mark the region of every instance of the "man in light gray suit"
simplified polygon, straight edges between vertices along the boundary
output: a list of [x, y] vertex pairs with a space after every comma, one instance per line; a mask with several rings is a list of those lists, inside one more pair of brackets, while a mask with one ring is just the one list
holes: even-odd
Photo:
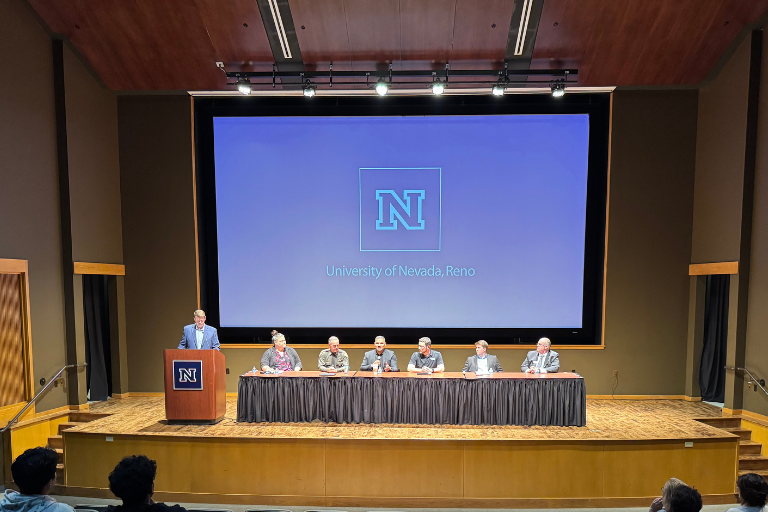
[[496, 372], [504, 372], [496, 356], [487, 354], [488, 343], [484, 340], [480, 340], [475, 343], [476, 351], [476, 355], [468, 357], [463, 368], [462, 372], [473, 372], [477, 374], [486, 374], [491, 371]]
[[551, 342], [548, 338], [544, 337], [538, 341], [536, 350], [528, 352], [527, 356], [521, 366], [521, 371], [525, 373], [556, 373], [559, 369], [559, 357], [557, 352], [550, 350]]
[[213, 349], [220, 350], [220, 345], [216, 329], [205, 324], [206, 316], [203, 310], [196, 310], [194, 313], [194, 323], [184, 327], [182, 339], [177, 349]]

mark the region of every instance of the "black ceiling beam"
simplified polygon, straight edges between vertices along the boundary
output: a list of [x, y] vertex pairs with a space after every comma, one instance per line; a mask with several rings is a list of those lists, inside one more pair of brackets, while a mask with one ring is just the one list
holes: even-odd
[[[437, 71], [429, 70], [376, 71], [333, 71], [332, 76], [336, 78], [369, 77], [373, 79], [385, 78], [389, 76], [396, 77], [435, 77], [444, 78], [472, 76], [479, 77], [493, 77], [498, 78], [506, 75], [510, 77], [531, 76], [554, 76], [567, 78], [572, 75], [578, 75], [578, 69], [542, 69], [526, 70], [511, 69], [505, 70], [441, 70]], [[331, 71], [277, 71], [273, 72], [249, 71], [226, 72], [226, 77], [231, 78], [283, 78], [296, 77], [310, 80], [320, 78], [330, 78]]]

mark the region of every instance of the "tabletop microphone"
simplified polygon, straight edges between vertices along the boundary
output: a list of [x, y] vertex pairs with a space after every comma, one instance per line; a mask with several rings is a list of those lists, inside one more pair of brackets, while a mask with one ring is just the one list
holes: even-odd
[[358, 370], [354, 372], [352, 376], [353, 377], [357, 374], [359, 370]]

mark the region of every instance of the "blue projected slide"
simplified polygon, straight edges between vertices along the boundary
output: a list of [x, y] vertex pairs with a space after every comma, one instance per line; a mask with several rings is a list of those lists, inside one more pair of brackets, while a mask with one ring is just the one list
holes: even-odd
[[390, 327], [581, 328], [582, 320], [588, 156], [589, 116], [575, 115], [399, 117], [214, 117], [220, 318], [222, 327]]

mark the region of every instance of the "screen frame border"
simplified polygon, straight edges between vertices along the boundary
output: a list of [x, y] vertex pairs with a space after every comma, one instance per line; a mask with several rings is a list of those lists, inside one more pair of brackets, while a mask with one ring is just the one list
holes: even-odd
[[384, 335], [390, 344], [414, 344], [419, 337], [426, 336], [442, 346], [471, 344], [481, 338], [494, 345], [532, 345], [540, 337], [547, 336], [555, 345], [603, 345], [604, 285], [608, 183], [611, 93], [578, 93], [556, 98], [546, 94], [442, 96], [326, 96], [310, 98], [290, 96], [266, 97], [193, 97], [195, 183], [196, 189], [196, 219], [200, 305], [207, 315], [207, 323], [219, 326], [217, 233], [213, 117], [379, 116], [514, 115], [559, 114], [589, 114], [589, 142], [582, 328], [429, 328], [361, 327], [332, 328], [318, 327], [218, 327], [221, 344], [254, 345], [270, 343], [270, 330], [275, 329], [285, 334], [290, 343], [301, 346], [325, 343], [328, 337], [334, 335], [342, 339], [344, 344], [371, 344], [375, 336]]

